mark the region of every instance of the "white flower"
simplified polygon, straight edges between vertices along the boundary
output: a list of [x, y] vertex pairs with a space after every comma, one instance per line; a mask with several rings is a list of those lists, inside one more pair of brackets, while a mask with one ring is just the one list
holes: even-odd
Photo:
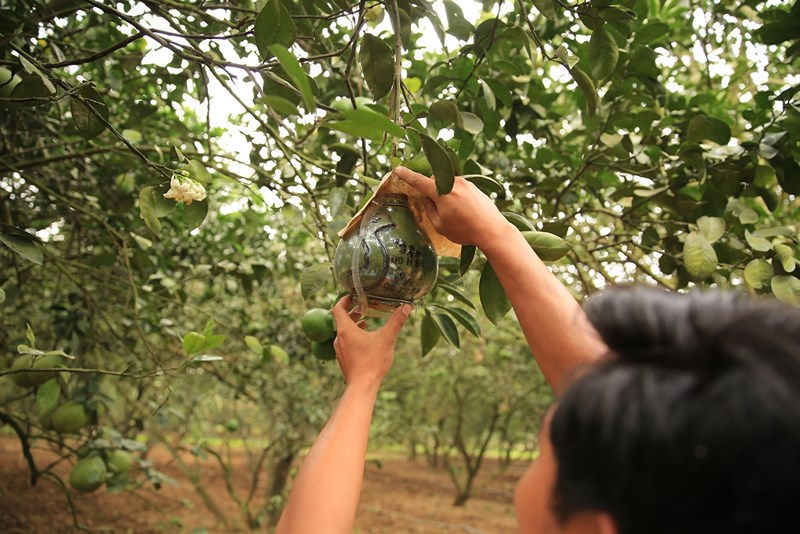
[[180, 178], [174, 175], [171, 179], [169, 191], [163, 195], [164, 198], [173, 199], [178, 202], [183, 202], [188, 206], [194, 201], [203, 201], [206, 197], [206, 191], [203, 185], [189, 178], [183, 177]]

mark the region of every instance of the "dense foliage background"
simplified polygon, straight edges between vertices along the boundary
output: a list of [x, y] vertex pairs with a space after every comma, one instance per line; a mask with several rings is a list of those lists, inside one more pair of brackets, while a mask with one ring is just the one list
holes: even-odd
[[[338, 293], [329, 273], [337, 233], [386, 171], [397, 162], [434, 174], [445, 191], [453, 174], [470, 174], [517, 226], [556, 234], [552, 267], [579, 298], [613, 283], [640, 282], [678, 289], [702, 286], [731, 287], [799, 303], [798, 226], [800, 112], [797, 106], [800, 5], [786, 1], [664, 0], [483, 0], [478, 18], [451, 0], [313, 0], [223, 1], [0, 0], [0, 368], [0, 416], [28, 450], [46, 447], [61, 452], [60, 463], [121, 448], [133, 452], [138, 470], [109, 479], [112, 490], [162, 483], [146, 454], [157, 443], [171, 450], [202, 498], [204, 491], [186, 454], [225, 462], [231, 446], [248, 450], [253, 492], [229, 494], [242, 514], [227, 516], [206, 496], [205, 503], [225, 524], [257, 528], [276, 519], [295, 460], [323, 424], [341, 388], [338, 368], [311, 357], [297, 320], [308, 307], [331, 307]], [[451, 471], [456, 504], [464, 504], [487, 449], [508, 461], [536, 448], [536, 424], [551, 398], [510, 315], [507, 301], [481, 255], [443, 260], [439, 284], [407, 327], [376, 412], [374, 444], [385, 447], [400, 445]], [[51, 366], [70, 368], [37, 387], [13, 384], [12, 361], [52, 353]], [[75, 433], [55, 433], [46, 419], [68, 399], [84, 405], [90, 421]], [[164, 198], [172, 179], [201, 183], [207, 197], [187, 204]], [[43, 477], [63, 485], [51, 466], [29, 457], [32, 483]]]

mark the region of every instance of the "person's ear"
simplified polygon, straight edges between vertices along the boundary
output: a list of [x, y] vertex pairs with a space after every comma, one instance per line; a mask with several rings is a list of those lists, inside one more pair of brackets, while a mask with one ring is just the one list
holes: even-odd
[[611, 515], [605, 512], [598, 512], [596, 515], [596, 526], [597, 524], [596, 532], [599, 534], [618, 534], [619, 531], [615, 522]]
[[614, 519], [609, 513], [601, 511], [585, 511], [577, 514], [570, 519], [564, 532], [571, 534], [619, 534], [619, 530]]

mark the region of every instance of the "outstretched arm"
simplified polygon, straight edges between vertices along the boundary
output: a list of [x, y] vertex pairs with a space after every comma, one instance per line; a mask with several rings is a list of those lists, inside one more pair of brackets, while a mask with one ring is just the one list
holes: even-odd
[[558, 394], [563, 390], [567, 376], [578, 367], [600, 358], [607, 348], [591, 327], [579, 305], [569, 292], [544, 264], [517, 229], [505, 219], [491, 200], [467, 180], [457, 176], [453, 190], [448, 195], [438, 196], [433, 179], [401, 167], [396, 169], [397, 175], [428, 198], [427, 212], [437, 231], [456, 242], [475, 245], [484, 252], [506, 291], [531, 349], [544, 375]]
[[410, 312], [410, 306], [406, 305], [398, 309], [381, 329], [371, 332], [363, 330], [364, 324], [356, 314], [348, 314], [347, 308], [351, 303], [350, 297], [345, 297], [337, 303], [333, 311], [337, 326], [338, 335], [334, 343], [338, 359], [347, 383], [346, 389], [332, 416], [316, 440], [303, 462], [276, 530], [276, 534], [335, 533], [351, 533], [362, 485], [368, 434], [374, 405], [379, 386], [392, 364], [395, 341]]

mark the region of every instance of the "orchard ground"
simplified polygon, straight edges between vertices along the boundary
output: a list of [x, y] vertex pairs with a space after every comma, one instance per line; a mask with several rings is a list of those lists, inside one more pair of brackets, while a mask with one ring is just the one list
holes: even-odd
[[[517, 461], [503, 471], [495, 460], [488, 460], [476, 483], [478, 490], [464, 507], [452, 507], [452, 488], [446, 468], [430, 468], [423, 456], [411, 461], [392, 451], [371, 453], [367, 467], [362, 496], [354, 533], [422, 533], [435, 532], [479, 534], [514, 531], [515, 522], [512, 504], [514, 485], [527, 466], [527, 462]], [[149, 456], [160, 470], [175, 480], [175, 484], [164, 484], [159, 491], [148, 484], [133, 492], [111, 493], [103, 489], [91, 494], [73, 494], [79, 520], [95, 531], [124, 533], [175, 532], [227, 532], [204, 507], [191, 485], [180, 476], [171, 455], [155, 446]], [[15, 533], [75, 532], [64, 493], [49, 480], [41, 479], [34, 488], [30, 486], [29, 475], [18, 441], [12, 436], [0, 436], [0, 532]], [[217, 464], [207, 461], [199, 466], [205, 488], [229, 516], [236, 517], [234, 505], [227, 496], [223, 475]], [[239, 458], [233, 458], [234, 484], [244, 489], [250, 481], [243, 467], [244, 454]], [[37, 463], [43, 465], [58, 458], [51, 451], [33, 449]], [[65, 465], [54, 469], [59, 475], [66, 476], [69, 468]]]

